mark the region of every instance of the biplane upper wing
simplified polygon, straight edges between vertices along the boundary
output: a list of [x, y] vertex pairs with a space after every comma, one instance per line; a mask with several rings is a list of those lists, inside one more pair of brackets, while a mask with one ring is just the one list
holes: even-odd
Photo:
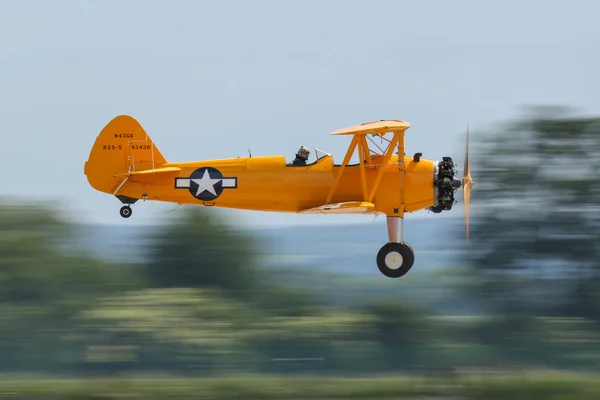
[[333, 135], [364, 135], [373, 134], [371, 135], [383, 134], [390, 132], [403, 131], [410, 128], [411, 124], [409, 122], [401, 120], [382, 120], [378, 121], [367, 122], [362, 124], [340, 129], [330, 133]]
[[370, 213], [375, 209], [375, 205], [373, 203], [364, 201], [353, 201], [349, 202], [345, 202], [329, 204], [302, 210], [298, 213], [305, 214], [355, 214]]

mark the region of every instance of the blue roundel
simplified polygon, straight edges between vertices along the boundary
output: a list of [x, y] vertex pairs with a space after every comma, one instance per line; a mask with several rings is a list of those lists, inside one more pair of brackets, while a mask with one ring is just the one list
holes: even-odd
[[210, 201], [214, 200], [220, 196], [224, 189], [231, 188], [237, 188], [237, 177], [224, 177], [220, 171], [212, 167], [202, 167], [197, 169], [190, 174], [189, 178], [177, 177], [175, 183], [175, 188], [187, 188], [192, 196], [203, 201]]

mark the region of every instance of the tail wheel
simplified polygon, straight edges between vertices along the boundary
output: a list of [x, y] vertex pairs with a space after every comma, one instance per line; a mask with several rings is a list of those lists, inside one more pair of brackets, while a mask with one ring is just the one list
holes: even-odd
[[414, 252], [411, 246], [404, 242], [397, 243], [391, 242], [384, 245], [377, 254], [377, 262], [378, 268], [383, 275], [390, 278], [398, 278], [403, 276], [412, 268], [414, 261]]
[[131, 216], [132, 212], [132, 210], [130, 206], [126, 205], [126, 206], [121, 207], [120, 211], [120, 215], [124, 218], [128, 218]]

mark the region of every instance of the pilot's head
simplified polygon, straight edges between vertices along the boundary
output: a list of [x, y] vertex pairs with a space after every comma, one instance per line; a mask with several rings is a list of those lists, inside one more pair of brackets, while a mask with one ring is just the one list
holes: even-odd
[[308, 148], [302, 145], [298, 151], [297, 155], [301, 157], [306, 160], [309, 158], [310, 152]]

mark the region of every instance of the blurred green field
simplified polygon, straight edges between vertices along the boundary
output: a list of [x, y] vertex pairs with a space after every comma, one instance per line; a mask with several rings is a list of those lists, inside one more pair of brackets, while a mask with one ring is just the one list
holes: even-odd
[[597, 400], [600, 396], [600, 380], [598, 376], [578, 376], [548, 373], [529, 374], [516, 371], [512, 374], [504, 374], [495, 376], [471, 375], [447, 379], [432, 379], [394, 376], [384, 377], [293, 377], [285, 378], [257, 375], [237, 377], [191, 378], [163, 378], [159, 377], [141, 378], [99, 378], [84, 380], [21, 379], [0, 381], [0, 399], [25, 399], [29, 400], [64, 399], [77, 400], [82, 399], [142, 399], [146, 400], [183, 399], [243, 400], [270, 399], [284, 400], [309, 399], [313, 400], [346, 399], [381, 400], [418, 399], [521, 400], [556, 400], [561, 399], [584, 400]]

